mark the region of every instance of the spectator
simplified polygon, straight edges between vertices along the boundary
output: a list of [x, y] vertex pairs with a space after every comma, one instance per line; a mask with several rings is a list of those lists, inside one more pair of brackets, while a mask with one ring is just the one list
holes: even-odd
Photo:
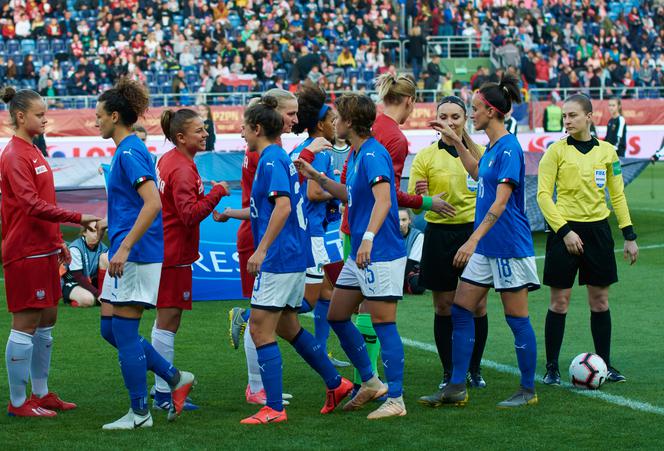
[[504, 45], [499, 48], [494, 53], [501, 58], [501, 62], [503, 67], [512, 66], [519, 66], [521, 59], [520, 51], [511, 38], [505, 40]]
[[64, 270], [62, 278], [63, 284], [63, 301], [73, 307], [90, 307], [98, 304], [101, 287], [108, 264], [108, 247], [99, 240], [96, 232], [83, 228], [78, 238], [68, 245], [71, 257], [71, 261]]
[[563, 125], [562, 110], [560, 106], [555, 102], [551, 102], [544, 110], [543, 121], [543, 125], [544, 131], [549, 132], [559, 132], [563, 130]]
[[341, 68], [356, 68], [356, 63], [354, 58], [348, 47], [344, 47], [342, 52], [339, 55], [336, 62], [337, 66]]
[[[424, 90], [437, 91], [442, 71], [440, 67], [440, 55], [433, 55], [432, 59], [427, 65], [426, 71], [424, 73]], [[431, 102], [435, 102], [435, 93], [426, 93], [425, 96], [426, 101]]]
[[17, 38], [23, 39], [28, 38], [31, 34], [31, 23], [26, 13], [20, 13], [19, 18], [16, 22], [15, 29], [15, 34]]
[[33, 80], [37, 78], [35, 67], [33, 60], [34, 58], [32, 54], [29, 54], [24, 57], [21, 78], [25, 80]]
[[197, 107], [198, 115], [202, 118], [204, 122], [205, 128], [208, 134], [206, 141], [206, 151], [215, 151], [216, 133], [215, 126], [210, 106], [206, 104], [199, 104]]
[[18, 77], [17, 67], [13, 59], [9, 58], [7, 62], [6, 70], [6, 74], [5, 75], [8, 81], [9, 80], [16, 80]]
[[623, 115], [621, 99], [616, 97], [609, 100], [608, 105], [609, 112], [611, 116], [607, 124], [606, 137], [603, 139], [615, 146], [618, 157], [624, 157], [626, 149], [626, 141], [627, 129], [625, 119]]
[[191, 47], [189, 45], [185, 45], [182, 51], [179, 56], [179, 63], [182, 68], [186, 70], [194, 69], [196, 65], [196, 59], [191, 51]]
[[409, 61], [411, 64], [415, 81], [418, 81], [422, 64], [424, 53], [424, 49], [425, 41], [422, 35], [422, 31], [419, 26], [415, 26], [411, 31], [409, 41]]
[[238, 75], [243, 73], [244, 67], [241, 61], [241, 58], [239, 54], [234, 57], [233, 63], [230, 66], [230, 73]]
[[319, 81], [323, 76], [323, 74], [321, 74], [319, 66], [314, 66], [309, 73], [307, 78], [308, 78], [314, 83], [318, 83]]

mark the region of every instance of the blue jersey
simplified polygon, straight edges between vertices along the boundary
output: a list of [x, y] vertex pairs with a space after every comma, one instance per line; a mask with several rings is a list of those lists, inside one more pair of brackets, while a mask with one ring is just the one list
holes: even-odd
[[251, 226], [255, 247], [259, 245], [267, 229], [275, 204], [275, 198], [281, 196], [289, 197], [291, 205], [291, 212], [283, 228], [267, 251], [261, 270], [273, 273], [289, 273], [305, 271], [310, 247], [307, 243], [306, 224], [303, 208], [303, 200], [297, 171], [284, 149], [274, 143], [264, 149], [259, 160], [251, 192], [250, 207]]
[[[134, 224], [144, 203], [136, 189], [143, 183], [156, 183], [156, 174], [154, 162], [145, 145], [136, 135], [132, 134], [121, 141], [113, 157], [108, 174], [107, 184], [108, 204], [108, 233], [110, 242], [109, 259], [114, 255]], [[133, 247], [128, 257], [128, 261], [140, 263], [157, 263], [163, 261], [164, 250], [162, 217], [160, 212], [149, 228], [141, 238]]]
[[[321, 237], [325, 235], [325, 230], [324, 223], [326, 219], [327, 211], [327, 202], [317, 202], [309, 200], [307, 194], [307, 186], [308, 182], [306, 179], [302, 184], [301, 190], [304, 201], [304, 208], [307, 220], [309, 235], [313, 237]], [[312, 165], [319, 173], [323, 173], [329, 178], [333, 180], [335, 179], [334, 171], [330, 155], [325, 152], [322, 152], [315, 155]], [[314, 138], [309, 137], [291, 152], [291, 160], [294, 161], [298, 159], [301, 151], [307, 147], [312, 142]]]
[[479, 173], [475, 220], [475, 229], [480, 225], [496, 198], [497, 188], [500, 183], [511, 183], [514, 188], [504, 211], [498, 220], [489, 231], [479, 242], [476, 249], [477, 253], [488, 257], [509, 258], [517, 258], [533, 256], [534, 252], [532, 237], [529, 223], [525, 211], [525, 165], [523, 151], [516, 137], [508, 133], [488, 148], [479, 161]]
[[391, 157], [385, 147], [372, 137], [367, 140], [357, 152], [352, 152], [348, 161], [346, 176], [346, 187], [348, 195], [348, 218], [351, 234], [351, 257], [355, 259], [364, 234], [368, 226], [375, 201], [372, 189], [376, 183], [387, 182], [390, 187], [391, 207], [382, 225], [374, 239], [371, 255], [371, 262], [391, 261], [406, 256], [404, 241], [400, 231], [399, 224], [398, 207], [394, 182], [394, 171]]

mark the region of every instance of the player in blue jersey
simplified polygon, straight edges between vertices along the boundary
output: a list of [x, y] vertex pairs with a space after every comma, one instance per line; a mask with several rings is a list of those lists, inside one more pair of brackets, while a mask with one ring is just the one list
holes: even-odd
[[112, 138], [117, 147], [111, 163], [107, 182], [108, 202], [108, 217], [98, 224], [100, 234], [107, 225], [110, 243], [108, 272], [102, 288], [101, 335], [112, 345], [117, 348], [122, 374], [130, 396], [131, 406], [127, 414], [116, 421], [102, 426], [106, 430], [151, 427], [153, 422], [147, 403], [146, 370], [151, 370], [167, 381], [172, 391], [173, 400], [168, 420], [173, 420], [181, 412], [187, 395], [195, 382], [194, 374], [177, 369], [163, 358], [138, 332], [140, 320], [144, 309], [156, 306], [164, 250], [160, 199], [156, 184], [156, 176], [154, 163], [145, 145], [132, 131], [132, 126], [147, 109], [149, 101], [146, 87], [123, 77], [114, 87], [106, 91], [99, 97], [96, 109], [96, 125], [104, 139]]
[[[346, 186], [335, 182], [302, 160], [298, 160], [298, 165], [304, 174], [336, 197], [347, 203], [351, 237], [351, 252], [336, 282], [327, 319], [338, 336], [344, 350], [360, 374], [363, 382], [355, 397], [344, 406], [344, 410], [355, 410], [387, 393], [388, 398], [378, 409], [368, 415], [369, 420], [407, 415], [402, 396], [404, 359], [403, 345], [396, 327], [397, 302], [403, 295], [403, 274], [406, 262], [406, 253], [403, 239], [400, 232], [393, 164], [389, 153], [371, 134], [371, 128], [376, 117], [376, 108], [371, 98], [356, 94], [346, 94], [335, 101], [338, 114], [336, 130], [338, 136], [349, 141], [353, 150], [347, 163]], [[364, 298], [382, 348], [381, 353], [388, 385], [384, 385], [373, 371], [362, 335], [351, 321], [351, 317]]]
[[[325, 245], [325, 237], [327, 224], [328, 202], [335, 198], [324, 190], [314, 181], [308, 181], [305, 177], [302, 181], [302, 188], [305, 215], [307, 220], [307, 229], [311, 244], [311, 254], [313, 258], [306, 272], [305, 292], [300, 314], [314, 310], [315, 336], [325, 351], [330, 329], [327, 317], [332, 290], [332, 286], [325, 272], [325, 267], [332, 262]], [[335, 134], [336, 113], [330, 106], [325, 104], [326, 92], [313, 83], [305, 83], [298, 92], [298, 121], [293, 127], [293, 132], [297, 134], [307, 131], [308, 137], [290, 153], [291, 161], [296, 161], [304, 149], [331, 149]], [[331, 155], [325, 151], [316, 153], [312, 164], [313, 168], [331, 178], [335, 178]], [[331, 361], [338, 367], [351, 366], [348, 362], [339, 361], [330, 356]]]
[[275, 333], [289, 342], [310, 366], [321, 375], [327, 387], [326, 402], [320, 413], [330, 413], [352, 389], [352, 383], [340, 376], [315, 338], [300, 326], [297, 314], [303, 299], [307, 253], [302, 251], [307, 248], [306, 221], [300, 183], [296, 169], [284, 149], [276, 143], [282, 132], [283, 120], [278, 110], [278, 100], [270, 96], [265, 96], [245, 110], [242, 134], [247, 143], [248, 150], [260, 154], [251, 193], [249, 212], [255, 251], [248, 261], [247, 271], [256, 275], [251, 301], [252, 311], [249, 319], [251, 338], [256, 346], [263, 385], [267, 396], [266, 405], [257, 413], [240, 422], [244, 424], [263, 424], [286, 421], [287, 417], [282, 401], [282, 359], [276, 340]]
[[454, 265], [460, 268], [465, 266], [452, 306], [453, 329], [453, 370], [450, 383], [443, 389], [441, 404], [466, 405], [468, 398], [465, 381], [475, 341], [473, 313], [490, 288], [494, 287], [500, 294], [506, 318], [515, 338], [514, 344], [521, 375], [520, 387], [515, 394], [498, 404], [498, 408], [510, 408], [538, 403], [534, 383], [536, 364], [536, 338], [530, 322], [528, 310], [528, 291], [539, 288], [531, 231], [525, 212], [525, 165], [523, 152], [517, 139], [504, 128], [504, 117], [511, 110], [512, 102], [521, 102], [517, 79], [506, 75], [499, 83], [485, 83], [474, 96], [472, 103], [474, 129], [485, 131], [490, 142], [479, 162], [464, 145], [462, 139], [445, 122], [433, 121], [432, 126], [453, 142], [467, 171], [478, 183], [474, 233], [454, 256]]

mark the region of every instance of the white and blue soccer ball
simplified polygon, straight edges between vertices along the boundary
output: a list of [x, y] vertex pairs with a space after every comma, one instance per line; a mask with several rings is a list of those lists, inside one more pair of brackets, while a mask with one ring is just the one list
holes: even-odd
[[598, 389], [606, 380], [608, 376], [608, 369], [606, 364], [600, 356], [592, 353], [582, 353], [574, 358], [569, 368], [570, 382], [577, 388], [593, 390]]

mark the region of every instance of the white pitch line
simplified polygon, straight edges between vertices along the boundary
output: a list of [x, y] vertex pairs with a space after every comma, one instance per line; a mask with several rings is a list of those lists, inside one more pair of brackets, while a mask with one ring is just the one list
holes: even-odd
[[[571, 391], [572, 393], [604, 401], [608, 403], [642, 412], [655, 414], [664, 416], [664, 408], [644, 402], [634, 400], [620, 396], [606, 393], [599, 390], [582, 390], [574, 388], [570, 383], [563, 382], [562, 387]], [[518, 368], [508, 365], [503, 364], [490, 360], [482, 359], [482, 366], [492, 369], [502, 373], [519, 376], [520, 372]], [[434, 345], [402, 337], [402, 341], [404, 345], [428, 352], [437, 353], [437, 349]], [[542, 376], [538, 374], [536, 377], [536, 382], [541, 383]]]
[[[639, 246], [639, 251], [644, 250], [646, 250], [664, 248], [664, 244], [654, 244], [656, 245], [651, 245]], [[538, 260], [544, 259], [546, 257], [543, 255], [538, 255], [540, 256], [535, 256], [535, 259]], [[620, 253], [624, 251], [624, 249], [620, 249], [616, 248], [615, 250], [614, 248], [614, 253]]]

